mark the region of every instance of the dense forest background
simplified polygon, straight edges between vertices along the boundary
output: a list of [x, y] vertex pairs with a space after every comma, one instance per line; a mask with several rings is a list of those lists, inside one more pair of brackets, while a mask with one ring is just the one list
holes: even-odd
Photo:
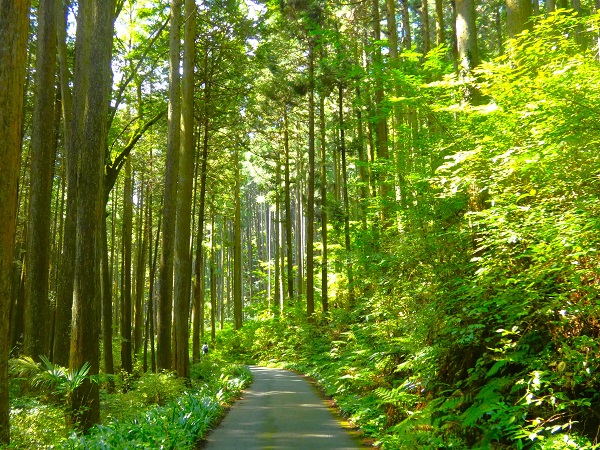
[[[175, 411], [216, 409], [247, 383], [247, 372], [230, 362], [277, 364], [311, 374], [363, 435], [382, 448], [597, 448], [600, 427], [599, 311], [600, 161], [600, 2], [596, 0], [360, 0], [356, 1], [122, 0], [0, 0], [0, 309], [0, 439], [8, 445], [11, 426], [14, 446], [64, 445], [68, 448], [94, 448], [71, 430], [106, 433], [99, 441], [130, 432], [112, 420], [125, 403], [175, 417]], [[213, 400], [177, 397], [199, 379], [207, 381]], [[210, 342], [212, 363], [200, 356], [203, 341]], [[215, 419], [204, 414], [196, 435]]]

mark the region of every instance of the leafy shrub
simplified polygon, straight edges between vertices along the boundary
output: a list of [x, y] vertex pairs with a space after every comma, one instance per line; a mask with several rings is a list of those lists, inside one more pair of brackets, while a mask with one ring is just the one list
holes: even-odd
[[[99, 425], [93, 428], [87, 436], [71, 435], [62, 447], [69, 449], [136, 449], [141, 448], [190, 449], [220, 417], [224, 410], [223, 405], [232, 401], [251, 380], [250, 370], [242, 366], [220, 366], [224, 369], [220, 377], [213, 379], [209, 385], [205, 384], [184, 393], [177, 398], [168, 402], [163, 406], [155, 406], [142, 415], [120, 420], [114, 419], [106, 425]], [[146, 385], [156, 387], [157, 381], [160, 387], [166, 383], [161, 377], [171, 378], [169, 375], [154, 375]], [[148, 391], [144, 386], [141, 392]], [[196, 366], [195, 373], [199, 370]], [[154, 392], [152, 387], [149, 391]]]

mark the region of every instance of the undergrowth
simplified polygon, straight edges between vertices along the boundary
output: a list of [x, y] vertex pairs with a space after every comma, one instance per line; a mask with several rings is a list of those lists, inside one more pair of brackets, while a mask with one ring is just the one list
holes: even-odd
[[[132, 374], [120, 374], [111, 378], [109, 385], [107, 377], [96, 377], [101, 386], [101, 408], [102, 424], [94, 427], [84, 435], [78, 435], [66, 425], [65, 396], [65, 385], [70, 376], [66, 370], [47, 362], [40, 366], [26, 358], [12, 361], [11, 444], [8, 448], [23, 449], [27, 448], [84, 449], [115, 449], [162, 448], [191, 449], [220, 418], [224, 413], [225, 409], [251, 381], [250, 371], [244, 366], [227, 363], [219, 357], [218, 352], [211, 352], [211, 356], [192, 366], [190, 383], [186, 383], [171, 373], [142, 373], [138, 366]], [[106, 390], [110, 386], [114, 386], [114, 390]]]
[[[492, 348], [469, 361], [456, 350], [454, 355], [448, 354], [449, 341], [442, 341], [444, 330], [440, 331], [439, 342], [429, 342], [428, 337], [417, 332], [404, 333], [412, 322], [406, 321], [392, 333], [392, 327], [367, 313], [365, 301], [362, 308], [355, 305], [353, 312], [338, 310], [312, 324], [306, 322], [302, 308], [288, 310], [284, 318], [265, 318], [249, 321], [240, 332], [225, 330], [217, 337], [221, 347], [227, 349], [229, 357], [266, 365], [274, 365], [307, 373], [318, 382], [326, 394], [334, 399], [342, 414], [379, 447], [387, 449], [570, 449], [593, 449], [592, 439], [577, 418], [585, 415], [596, 395], [589, 366], [580, 360], [581, 371], [577, 374], [565, 365], [557, 372], [549, 352], [523, 358], [520, 368], [511, 367], [506, 348]], [[445, 366], [452, 357], [469, 365], [461, 378], [457, 378], [450, 384], [441, 378]], [[498, 331], [498, 341], [509, 347], [517, 331]], [[579, 391], [578, 396], [570, 394], [564, 385], [566, 377], [571, 379], [572, 389]]]

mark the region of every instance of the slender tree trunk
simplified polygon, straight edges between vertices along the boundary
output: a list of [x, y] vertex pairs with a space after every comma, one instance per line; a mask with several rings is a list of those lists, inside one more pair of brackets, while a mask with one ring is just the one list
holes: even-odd
[[148, 244], [149, 235], [148, 210], [150, 207], [146, 198], [149, 192], [149, 186], [143, 181], [143, 171], [140, 189], [140, 197], [138, 207], [140, 218], [140, 235], [138, 239], [138, 258], [136, 270], [136, 284], [134, 310], [134, 337], [133, 341], [134, 345], [134, 355], [138, 355], [142, 345], [143, 330], [144, 322], [144, 310], [143, 303], [145, 283], [146, 251]]
[[549, 13], [554, 12], [556, 9], [556, 0], [545, 0], [545, 4], [546, 12]]
[[66, 210], [63, 234], [61, 263], [58, 275], [53, 352], [53, 363], [66, 367], [69, 363], [69, 347], [71, 328], [76, 242], [77, 175], [78, 151], [73, 143], [73, 110], [66, 40], [68, 1], [63, 10], [57, 11], [57, 28], [61, 94], [63, 110], [64, 136], [66, 154], [67, 190]]
[[436, 41], [437, 45], [442, 45], [445, 41], [444, 19], [443, 0], [435, 0], [436, 10]]
[[[388, 38], [390, 57], [394, 65], [397, 63], [398, 55], [398, 38], [396, 16], [396, 0], [386, 0], [387, 22], [388, 34]], [[403, 22], [403, 28], [408, 24]], [[408, 43], [408, 48], [410, 48], [410, 43]], [[410, 33], [408, 38], [410, 41]], [[405, 17], [403, 13], [403, 19]], [[406, 40], [406, 34], [405, 37]]]
[[275, 199], [276, 203], [274, 224], [275, 228], [275, 233], [274, 237], [275, 241], [275, 257], [274, 261], [275, 265], [274, 270], [275, 283], [274, 290], [274, 298], [273, 305], [280, 305], [280, 314], [282, 311], [282, 302], [283, 294], [281, 291], [281, 276], [280, 253], [281, 249], [280, 240], [280, 226], [281, 222], [280, 218], [281, 214], [281, 193], [280, 195], [281, 178], [280, 163], [277, 157], [276, 166], [276, 186]]
[[287, 105], [284, 104], [283, 112], [284, 114], [284, 141], [285, 163], [284, 169], [285, 191], [285, 216], [286, 238], [287, 260], [287, 294], [288, 301], [293, 299], [294, 293], [293, 261], [292, 230], [291, 199], [290, 168], [289, 130], [289, 125], [287, 113]]
[[183, 60], [182, 143], [179, 172], [179, 182], [177, 198], [177, 223], [175, 257], [175, 288], [174, 292], [176, 343], [177, 341], [176, 368], [178, 376], [189, 379], [189, 309], [191, 282], [191, 260], [190, 256], [191, 216], [194, 164], [194, 84], [195, 44], [196, 21], [195, 17], [196, 5], [194, 0], [185, 0], [185, 17], [184, 56]]
[[239, 159], [237, 145], [234, 150], [234, 167], [235, 177], [234, 198], [235, 206], [234, 229], [234, 278], [234, 330], [240, 330], [243, 324], [242, 310], [243, 306], [242, 291], [242, 240], [241, 207], [240, 193], [241, 187], [241, 176], [239, 166]]
[[[303, 160], [298, 147], [296, 167], [297, 166], [295, 198], [296, 202], [295, 216], [296, 230], [296, 249], [297, 271], [297, 289], [299, 297], [304, 295], [304, 241], [303, 214], [304, 214], [302, 197], [303, 197], [303, 184], [304, 173]], [[278, 226], [279, 222], [277, 216], [274, 226]]]
[[9, 412], [8, 360], [10, 347], [9, 336], [9, 323], [6, 319], [9, 315], [10, 307], [14, 241], [16, 227], [17, 195], [17, 185], [21, 152], [24, 88], [29, 2], [25, 0], [0, 0], [0, 43], [0, 117], [0, 189], [0, 216], [3, 224], [0, 228], [0, 312], [3, 318], [0, 323], [0, 443], [9, 444]]
[[[378, 45], [373, 55], [373, 62], [376, 80], [375, 93], [375, 122], [377, 157], [383, 165], [389, 158], [387, 122], [383, 108], [384, 93], [382, 77], [383, 65], [381, 50]], [[383, 204], [382, 214], [383, 224], [386, 227], [390, 225], [391, 213], [389, 206], [390, 186], [384, 173], [379, 173], [379, 191]], [[378, 42], [381, 38], [379, 4], [378, 0], [373, 0], [373, 39]], [[410, 43], [405, 43], [405, 48], [410, 48]], [[406, 12], [409, 7], [406, 4]]]
[[[271, 310], [271, 287], [272, 281], [271, 272], [272, 260], [271, 256], [272, 240], [271, 235], [272, 237], [272, 226], [270, 206], [265, 202], [265, 210], [266, 232], [267, 254], [267, 293], [268, 309]], [[229, 288], [226, 289], [229, 291]]]
[[328, 206], [327, 195], [327, 182], [326, 151], [326, 136], [325, 113], [325, 95], [320, 95], [320, 110], [321, 158], [320, 174], [321, 178], [321, 239], [322, 243], [321, 284], [321, 301], [323, 313], [329, 312], [328, 291], [328, 217], [327, 210]]
[[[102, 219], [102, 227], [101, 231], [102, 235], [102, 316], [103, 357], [104, 365], [104, 372], [107, 374], [114, 374], [114, 365], [112, 343], [113, 332], [112, 311], [113, 306], [112, 299], [111, 282], [109, 270], [107, 229], [106, 212]], [[110, 385], [111, 391], [114, 384], [111, 380]]]
[[216, 317], [217, 311], [216, 286], [217, 282], [216, 253], [215, 230], [215, 213], [213, 209], [211, 216], [211, 250], [210, 273], [210, 290], [211, 312], [211, 341], [214, 345], [216, 338]]
[[224, 254], [226, 226], [226, 222], [225, 217], [222, 217], [221, 224], [221, 243], [219, 253], [219, 274], [220, 272], [218, 299], [219, 299], [219, 303], [218, 307], [220, 328], [222, 331], [224, 324], [224, 309], [224, 278], [225, 274], [224, 267]]
[[350, 212], [349, 207], [348, 183], [346, 153], [345, 136], [345, 127], [343, 111], [343, 95], [344, 89], [341, 83], [338, 90], [338, 105], [339, 117], [340, 139], [341, 156], [342, 160], [342, 186], [344, 210], [344, 228], [346, 259], [345, 263], [347, 272], [349, 297], [352, 306], [353, 301], [353, 270], [350, 253], [351, 251], [351, 246], [349, 220]]
[[[412, 39], [411, 34], [410, 23], [409, 0], [401, 0], [402, 12], [402, 18], [403, 36], [402, 43], [403, 49], [409, 50], [412, 45]], [[385, 0], [389, 2], [391, 0]]]
[[180, 46], [181, 0], [171, 0], [170, 48], [169, 89], [169, 110], [168, 114], [169, 128], [163, 211], [163, 232], [159, 290], [157, 350], [157, 364], [159, 370], [170, 370], [172, 365], [171, 344], [172, 320], [173, 281], [173, 266], [176, 220], [177, 186], [179, 163], [180, 141], [181, 104], [180, 93]]
[[[208, 118], [208, 111], [206, 107], [205, 112], [205, 118], [203, 126], [203, 138], [201, 162], [200, 177], [200, 186], [199, 215], [197, 227], [197, 240], [195, 264], [194, 272], [195, 276], [194, 291], [194, 297], [193, 336], [192, 355], [194, 361], [200, 361], [200, 343], [204, 320], [203, 309], [202, 305], [204, 300], [203, 281], [204, 266], [203, 261], [204, 256], [203, 254], [204, 226], [206, 191], [207, 167], [209, 140], [209, 130], [210, 122]], [[209, 99], [208, 95], [209, 89], [205, 89], [205, 105], [207, 105]]]
[[366, 228], [366, 203], [369, 197], [370, 187], [369, 175], [367, 165], [368, 167], [368, 159], [365, 153], [365, 146], [364, 127], [361, 104], [362, 104], [362, 95], [360, 87], [357, 84], [356, 91], [356, 96], [358, 105], [356, 108], [358, 157], [360, 164], [359, 169], [360, 181], [361, 205], [363, 226]]
[[[77, 123], [74, 142], [80, 153], [78, 168], [77, 237], [76, 265], [70, 355], [70, 370], [80, 369], [86, 362], [90, 362], [90, 375], [98, 374], [99, 370], [100, 293], [101, 289], [99, 259], [100, 229], [103, 200], [103, 189], [102, 185], [107, 132], [107, 120], [111, 82], [111, 57], [114, 22], [114, 0], [106, 0], [98, 3], [82, 0], [78, 3], [74, 91], [78, 93], [74, 103], [74, 113]], [[86, 430], [99, 421], [99, 386], [86, 379], [70, 398], [71, 419], [81, 430]]]
[[123, 208], [123, 280], [120, 329], [121, 331], [121, 356], [122, 370], [130, 374], [133, 370], [132, 351], [132, 273], [131, 275], [132, 263], [133, 203], [133, 187], [131, 161], [129, 157], [125, 165], [126, 172], [123, 199], [124, 203]]
[[48, 292], [50, 249], [50, 232], [52, 189], [52, 179], [56, 149], [55, 122], [55, 75], [57, 39], [56, 30], [56, 0], [40, 0], [37, 18], [38, 22], [33, 120], [31, 143], [31, 175], [27, 248], [26, 255], [25, 306], [24, 354], [37, 358], [41, 355], [50, 355], [49, 327], [50, 307]]
[[504, 44], [502, 28], [502, 20], [500, 7], [495, 9], [494, 15], [496, 32], [498, 48], [499, 55], [504, 54]]
[[[155, 332], [155, 292], [154, 288], [155, 284], [155, 278], [158, 255], [159, 241], [160, 241], [161, 219], [159, 216], [154, 247], [154, 255], [151, 250], [149, 253], [149, 268], [150, 272], [149, 279], [149, 286], [148, 305], [147, 312], [149, 325], [148, 330], [150, 344], [151, 360], [151, 369], [153, 373], [157, 371], [156, 363], [155, 340], [154, 342]], [[152, 207], [149, 207], [150, 236], [152, 236]], [[150, 204], [152, 204], [152, 200], [150, 198]]]
[[423, 53], [426, 54], [430, 51], [431, 47], [430, 39], [429, 20], [429, 15], [428, 0], [421, 0], [421, 10], [420, 8], [421, 16], [422, 29], [423, 43]]
[[310, 321], [315, 311], [314, 296], [314, 248], [313, 244], [314, 238], [314, 208], [315, 204], [314, 199], [315, 177], [315, 130], [314, 107], [314, 72], [315, 44], [311, 38], [309, 44], [309, 96], [308, 110], [309, 115], [308, 156], [309, 160], [307, 214], [306, 243], [306, 257], [307, 287], [306, 291], [307, 307], [307, 316]]

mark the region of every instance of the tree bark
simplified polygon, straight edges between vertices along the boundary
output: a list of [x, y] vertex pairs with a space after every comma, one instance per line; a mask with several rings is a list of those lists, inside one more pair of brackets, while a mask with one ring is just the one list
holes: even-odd
[[9, 334], [9, 317], [11, 293], [14, 240], [16, 225], [17, 197], [17, 182], [19, 173], [22, 133], [24, 86], [28, 24], [29, 0], [0, 0], [0, 73], [0, 216], [3, 224], [0, 228], [0, 312], [3, 318], [0, 323], [0, 442], [8, 444], [10, 439], [9, 410], [8, 361], [10, 347]]
[[168, 370], [172, 368], [171, 342], [173, 287], [173, 268], [176, 215], [177, 185], [179, 165], [181, 108], [180, 91], [180, 46], [181, 0], [171, 0], [171, 4], [169, 90], [169, 109], [168, 113], [169, 127], [163, 210], [163, 225], [162, 248], [160, 268], [159, 296], [157, 326], [157, 365], [159, 370]]
[[310, 322], [315, 311], [314, 296], [314, 210], [315, 204], [314, 200], [315, 180], [315, 130], [314, 107], [314, 72], [315, 44], [310, 37], [309, 46], [309, 92], [308, 115], [309, 126], [308, 135], [308, 187], [306, 234], [306, 277], [307, 281], [306, 296], [307, 317]]
[[[402, 45], [403, 49], [408, 50], [412, 47], [412, 41], [410, 25], [410, 19], [409, 4], [408, 0], [401, 0], [402, 12], [402, 20], [403, 34]], [[391, 0], [387, 0], [388, 4]], [[379, 15], [379, 12], [376, 13]]]
[[338, 108], [339, 118], [340, 140], [340, 144], [342, 163], [342, 187], [344, 211], [344, 226], [345, 248], [346, 253], [345, 258], [345, 264], [347, 273], [349, 298], [352, 306], [354, 297], [353, 294], [353, 269], [351, 259], [351, 243], [349, 221], [350, 216], [349, 205], [348, 184], [345, 137], [345, 127], [343, 111], [343, 95], [344, 89], [341, 83], [338, 88]]
[[[389, 158], [387, 121], [385, 113], [383, 109], [384, 91], [382, 78], [383, 74], [383, 61], [380, 47], [378, 45], [373, 54], [373, 68], [375, 72], [375, 114], [374, 125], [376, 133], [375, 145], [377, 150], [377, 157], [383, 165]], [[379, 193], [382, 200], [383, 206], [381, 213], [383, 226], [386, 227], [390, 225], [391, 215], [389, 204], [389, 198], [391, 189], [385, 174], [380, 171], [377, 175], [379, 179]], [[373, 40], [378, 42], [381, 38], [379, 4], [378, 0], [373, 0], [372, 16], [373, 22]], [[404, 43], [405, 48], [410, 48], [410, 43]], [[406, 11], [409, 9], [406, 4]]]
[[142, 172], [142, 179], [140, 185], [140, 196], [138, 206], [140, 226], [140, 230], [138, 236], [138, 245], [136, 271], [136, 283], [134, 309], [134, 320], [133, 353], [137, 356], [142, 346], [142, 342], [144, 322], [144, 312], [143, 303], [145, 284], [146, 253], [148, 245], [149, 237], [148, 209], [152, 206], [148, 202], [147, 197], [149, 193], [149, 187], [144, 181], [144, 177]]
[[76, 242], [77, 186], [77, 167], [79, 154], [73, 142], [72, 136], [74, 131], [73, 118], [73, 103], [70, 85], [70, 75], [68, 67], [68, 55], [66, 41], [66, 35], [68, 4], [63, 9], [57, 12], [57, 28], [61, 94], [63, 110], [64, 136], [66, 159], [67, 197], [62, 246], [61, 263], [58, 274], [57, 294], [55, 312], [55, 322], [53, 352], [53, 363], [66, 367], [69, 363], [71, 325], [74, 281]]
[[281, 196], [280, 192], [281, 184], [281, 175], [280, 162], [278, 156], [276, 156], [276, 162], [275, 177], [276, 181], [275, 194], [275, 218], [273, 222], [275, 227], [274, 240], [275, 245], [274, 266], [274, 297], [273, 306], [278, 305], [282, 314], [283, 310], [283, 296], [281, 278], [282, 267], [280, 263], [281, 241]]
[[50, 231], [52, 192], [52, 180], [56, 148], [55, 123], [55, 77], [57, 37], [56, 32], [56, 0], [40, 0], [37, 15], [38, 20], [35, 83], [33, 119], [31, 142], [31, 175], [27, 248], [26, 255], [24, 352], [23, 353], [37, 359], [40, 355], [50, 355], [50, 306], [48, 293], [50, 246]]
[[420, 8], [421, 16], [422, 29], [423, 45], [423, 54], [427, 54], [431, 49], [429, 23], [429, 15], [428, 0], [421, 0], [421, 10]]
[[132, 249], [133, 219], [133, 184], [131, 164], [130, 158], [127, 158], [125, 166], [126, 170], [123, 197], [123, 270], [123, 278], [121, 310], [121, 321], [120, 325], [121, 337], [121, 356], [122, 370], [130, 374], [133, 372], [132, 349]]
[[289, 130], [289, 125], [287, 111], [287, 105], [284, 104], [283, 112], [284, 124], [284, 143], [285, 163], [284, 170], [285, 192], [285, 215], [286, 238], [287, 260], [287, 294], [288, 301], [292, 300], [294, 295], [293, 261], [292, 230], [291, 199], [290, 166]]
[[437, 45], [442, 45], [445, 41], [444, 18], [443, 1], [441, 0], [435, 0], [436, 10], [436, 41]]
[[[104, 154], [107, 136], [107, 120], [111, 82], [111, 57], [114, 21], [114, 0], [99, 2], [81, 0], [78, 5], [74, 91], [78, 93], [74, 100], [74, 115], [76, 122], [74, 142], [80, 153], [78, 168], [77, 231], [76, 271], [75, 275], [70, 358], [70, 367], [72, 371], [80, 369], [86, 362], [90, 362], [90, 375], [99, 373], [99, 343], [100, 319], [99, 314], [101, 289], [99, 259], [101, 254], [100, 243], [100, 230], [102, 209]], [[71, 421], [82, 430], [87, 430], [99, 421], [99, 387], [87, 378], [73, 393], [70, 399]]]
[[211, 341], [214, 345], [216, 338], [216, 327], [217, 305], [216, 291], [217, 283], [217, 267], [216, 254], [217, 252], [216, 247], [215, 236], [216, 232], [215, 227], [215, 213], [213, 209], [211, 216], [211, 249], [210, 272], [210, 291], [211, 313], [210, 320], [211, 318]]
[[[109, 271], [108, 249], [106, 212], [102, 219], [102, 256], [102, 326], [103, 350], [104, 372], [107, 374], [114, 374], [114, 362], [112, 344], [113, 331], [112, 328], [112, 311], [113, 305], [112, 300], [111, 279]], [[111, 390], [114, 383], [110, 382]]]
[[[460, 78], [467, 79], [471, 76], [472, 69], [479, 64], [479, 59], [477, 39], [476, 16], [474, 0], [455, 0], [456, 8], [456, 32], [458, 56], [458, 70]], [[476, 88], [472, 84], [468, 84], [464, 92], [465, 100], [476, 104], [479, 100], [479, 94]]]
[[195, 264], [194, 271], [195, 277], [193, 297], [194, 313], [193, 318], [192, 355], [194, 362], [200, 361], [200, 343], [203, 333], [204, 316], [203, 311], [204, 291], [203, 287], [204, 261], [203, 263], [204, 254], [203, 250], [205, 206], [206, 192], [207, 166], [209, 143], [209, 128], [210, 124], [207, 107], [209, 99], [209, 84], [208, 82], [204, 93], [205, 115], [203, 127], [203, 138], [201, 162], [200, 177], [200, 184], [199, 215], [197, 227], [197, 240]]
[[531, 0], [506, 0], [506, 9], [507, 13], [506, 22], [508, 34], [511, 39], [522, 32], [526, 29], [531, 29], [531, 22], [529, 22], [530, 17], [533, 15], [532, 4]]
[[[388, 37], [388, 41], [390, 57], [392, 64], [396, 64], [398, 59], [398, 36], [396, 18], [396, 0], [386, 0], [387, 21]], [[406, 25], [403, 20], [403, 27]], [[404, 20], [404, 14], [403, 17]]]
[[459, 60], [459, 70], [463, 73], [469, 73], [479, 62], [477, 39], [476, 20], [474, 0], [455, 0], [457, 13], [456, 24], [457, 44]]
[[237, 145], [234, 150], [234, 170], [235, 176], [234, 199], [235, 204], [234, 231], [234, 253], [233, 257], [234, 273], [234, 294], [233, 298], [234, 310], [234, 330], [240, 330], [243, 324], [242, 310], [243, 306], [242, 291], [242, 242], [241, 209], [240, 191], [241, 187], [241, 176], [239, 166], [239, 159]]
[[322, 243], [321, 284], [321, 302], [323, 313], [329, 312], [328, 291], [328, 216], [327, 210], [328, 206], [327, 191], [326, 142], [325, 107], [325, 95], [320, 95], [320, 119], [321, 149], [320, 173], [321, 179], [321, 239]]
[[189, 309], [191, 282], [191, 260], [190, 256], [191, 218], [194, 167], [194, 78], [196, 18], [195, 20], [196, 5], [194, 0], [185, 0], [185, 19], [183, 68], [182, 129], [182, 142], [179, 171], [179, 182], [177, 198], [177, 223], [175, 255], [175, 287], [174, 292], [176, 343], [177, 352], [175, 368], [179, 377], [189, 378]]

